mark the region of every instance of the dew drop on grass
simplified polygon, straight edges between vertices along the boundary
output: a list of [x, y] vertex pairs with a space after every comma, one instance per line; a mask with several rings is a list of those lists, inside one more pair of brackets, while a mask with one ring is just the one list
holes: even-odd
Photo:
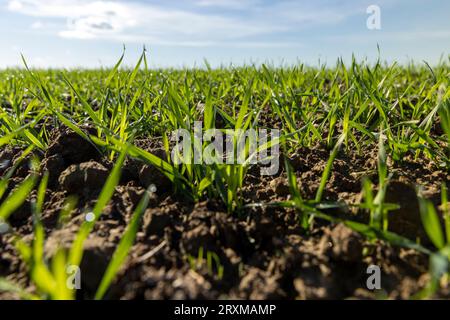
[[3, 234], [9, 231], [9, 225], [1, 220], [0, 221], [0, 234]]
[[95, 215], [91, 212], [90, 212], [86, 214], [85, 219], [86, 221], [90, 222], [94, 221], [95, 217]]

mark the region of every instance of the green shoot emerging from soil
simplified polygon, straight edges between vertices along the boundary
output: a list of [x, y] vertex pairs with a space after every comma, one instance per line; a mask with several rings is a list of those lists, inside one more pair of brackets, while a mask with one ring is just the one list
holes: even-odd
[[[362, 278], [369, 264], [385, 265], [385, 255], [400, 267], [406, 254], [415, 254], [418, 262], [410, 276], [418, 283], [418, 274], [428, 276], [426, 283], [404, 291], [402, 280], [383, 289], [384, 296], [393, 297], [400, 291], [406, 298], [447, 297], [450, 254], [450, 209], [448, 189], [450, 182], [450, 60], [443, 60], [438, 65], [416, 64], [405, 65], [359, 62], [354, 58], [347, 66], [340, 58], [335, 65], [275, 67], [270, 65], [196, 69], [149, 69], [145, 49], [132, 69], [122, 66], [125, 51], [113, 68], [96, 70], [39, 70], [29, 68], [23, 57], [24, 69], [0, 70], [0, 292], [24, 299], [178, 298], [338, 298], [355, 296], [363, 279], [349, 276], [347, 289], [335, 288], [349, 266]], [[210, 150], [225, 135], [234, 156], [243, 160], [229, 162], [220, 149]], [[280, 132], [255, 147], [249, 133], [261, 130]], [[262, 166], [275, 160], [277, 171], [262, 176]], [[184, 134], [182, 143], [175, 134], [180, 129]], [[177, 147], [188, 141], [183, 154]], [[312, 289], [330, 283], [330, 288]]]

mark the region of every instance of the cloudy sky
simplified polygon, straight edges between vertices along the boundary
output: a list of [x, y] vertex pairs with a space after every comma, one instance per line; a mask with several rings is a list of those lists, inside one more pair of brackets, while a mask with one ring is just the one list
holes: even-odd
[[[316, 64], [320, 61], [333, 64], [338, 57], [350, 58], [353, 52], [359, 58], [366, 57], [373, 60], [377, 55], [377, 42], [380, 46], [382, 57], [389, 61], [407, 62], [411, 59], [436, 63], [442, 55], [447, 56], [450, 52], [450, 1], [440, 0], [322, 0], [309, 1], [279, 0], [150, 0], [146, 1], [100, 0], [0, 0], [0, 68], [20, 65], [20, 52], [24, 53], [30, 64], [40, 67], [95, 67], [112, 65], [120, 55], [124, 43], [127, 51], [125, 63], [131, 65], [137, 58], [143, 45], [149, 49], [151, 65], [176, 67], [202, 65], [205, 58], [213, 65], [271, 62], [279, 64], [301, 62]], [[377, 5], [380, 9], [381, 30], [367, 28], [367, 7]]]

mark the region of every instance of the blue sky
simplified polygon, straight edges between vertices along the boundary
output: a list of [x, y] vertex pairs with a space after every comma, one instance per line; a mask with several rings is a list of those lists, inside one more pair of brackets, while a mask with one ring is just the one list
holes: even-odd
[[[277, 64], [303, 62], [314, 65], [321, 61], [332, 65], [340, 55], [347, 60], [354, 54], [359, 58], [375, 59], [377, 55], [377, 42], [380, 46], [382, 57], [388, 61], [408, 62], [412, 59], [437, 63], [442, 53], [446, 58], [450, 52], [450, 1], [442, 0], [326, 0], [304, 1], [282, 0], [277, 1], [259, 0], [164, 0], [134, 1], [110, 0], [0, 0], [0, 68], [21, 65], [19, 52], [23, 52], [30, 64], [39, 67], [91, 67], [110, 66], [119, 58], [124, 43], [127, 49], [125, 64], [132, 65], [136, 60], [144, 43], [149, 50], [149, 60], [152, 66], [175, 67], [202, 65], [204, 57], [213, 65], [271, 62]], [[370, 5], [377, 5], [380, 9], [381, 30], [371, 30], [367, 28], [366, 22], [370, 15], [366, 11]]]

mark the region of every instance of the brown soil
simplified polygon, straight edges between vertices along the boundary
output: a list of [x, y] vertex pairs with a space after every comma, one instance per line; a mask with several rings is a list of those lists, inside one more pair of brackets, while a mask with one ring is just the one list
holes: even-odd
[[[174, 196], [170, 182], [153, 167], [129, 158], [124, 165], [121, 182], [85, 245], [85, 254], [81, 264], [82, 288], [76, 296], [81, 299], [91, 298], [144, 190], [151, 184], [155, 184], [156, 190], [145, 213], [136, 241], [122, 270], [106, 296], [111, 299], [154, 299], [171, 298], [207, 299], [226, 298], [263, 299], [311, 299], [374, 298], [380, 297], [407, 298], [423, 288], [428, 278], [428, 257], [409, 249], [395, 248], [383, 242], [369, 242], [360, 235], [341, 224], [330, 224], [317, 219], [311, 232], [306, 233], [300, 228], [295, 210], [270, 207], [253, 207], [235, 215], [228, 214], [222, 204], [212, 200], [193, 204]], [[41, 171], [50, 171], [50, 182], [42, 217], [46, 232], [45, 254], [48, 258], [60, 247], [69, 247], [73, 238], [85, 216], [93, 206], [112, 166], [93, 145], [66, 129], [53, 132], [52, 143], [45, 154], [36, 154], [43, 159]], [[399, 204], [401, 208], [390, 213], [389, 229], [411, 239], [420, 238], [421, 242], [428, 244], [421, 226], [414, 186], [419, 183], [424, 189], [424, 194], [438, 205], [441, 182], [449, 184], [450, 176], [427, 159], [417, 159], [407, 156], [403, 162], [389, 165], [393, 174], [386, 201]], [[347, 205], [349, 209], [331, 210], [327, 213], [367, 223], [367, 213], [350, 205], [361, 202], [361, 178], [366, 175], [376, 184], [376, 150], [358, 153], [352, 150], [342, 151], [336, 159], [324, 196], [325, 200], [339, 201]], [[315, 196], [329, 153], [324, 147], [319, 145], [313, 148], [300, 148], [289, 157], [297, 176], [302, 196], [309, 200]], [[285, 171], [281, 169], [277, 177], [260, 177], [257, 170], [250, 168], [242, 194], [246, 203], [284, 200], [290, 197]], [[0, 234], [0, 275], [32, 290], [26, 268], [13, 247], [11, 233]], [[31, 201], [35, 195], [34, 191], [24, 204], [10, 218], [13, 229], [27, 241], [32, 241]], [[380, 265], [382, 272], [382, 291], [366, 290], [367, 267], [372, 264]], [[21, 154], [23, 149], [7, 147], [0, 151], [0, 175], [4, 175]], [[57, 221], [66, 197], [73, 194], [78, 197], [77, 205], [64, 225]], [[25, 160], [12, 177], [7, 194], [28, 175], [30, 169]], [[140, 140], [138, 145], [160, 156], [164, 153], [158, 141], [152, 140]], [[211, 267], [197, 258], [200, 252], [213, 258]], [[450, 297], [450, 290], [441, 290], [437, 296]], [[0, 298], [18, 298], [10, 294], [0, 294]]]

